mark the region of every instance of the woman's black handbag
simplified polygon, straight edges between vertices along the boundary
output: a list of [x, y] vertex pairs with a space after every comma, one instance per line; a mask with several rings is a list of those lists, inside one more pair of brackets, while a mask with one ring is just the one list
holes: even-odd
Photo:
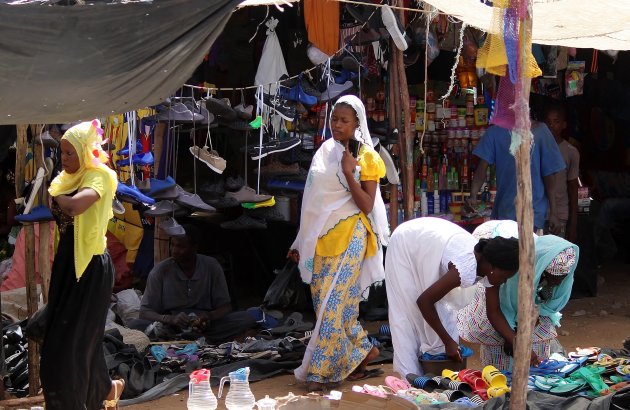
[[24, 331], [27, 338], [32, 340], [41, 345], [43, 342], [47, 327], [49, 315], [48, 309], [46, 305], [33, 314], [28, 320]]

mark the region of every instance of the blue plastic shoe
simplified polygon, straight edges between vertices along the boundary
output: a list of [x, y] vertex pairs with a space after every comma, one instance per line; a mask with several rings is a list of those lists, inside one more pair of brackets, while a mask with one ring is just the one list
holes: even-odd
[[176, 183], [172, 177], [168, 176], [163, 180], [155, 178], [151, 178], [149, 182], [150, 189], [145, 192], [148, 196], [152, 197], [156, 194], [160, 193], [170, 188], [175, 187]]
[[119, 198], [124, 201], [129, 198], [143, 204], [148, 205], [152, 205], [156, 202], [154, 199], [142, 193], [138, 188], [129, 186], [125, 184], [118, 183], [116, 193]]
[[317, 97], [310, 95], [305, 92], [299, 83], [289, 89], [282, 87], [280, 89], [280, 95], [288, 100], [300, 102], [307, 105], [315, 105], [318, 101]]
[[15, 216], [15, 220], [22, 223], [36, 222], [49, 221], [53, 220], [53, 216], [49, 208], [45, 206], [40, 205], [33, 208], [29, 214], [23, 214]]
[[[124, 147], [116, 153], [117, 155], [122, 156], [128, 156], [129, 154], [129, 141], [128, 139]], [[136, 142], [136, 148], [135, 152], [138, 153], [142, 153], [144, 149], [142, 144], [138, 139]]]
[[159, 363], [160, 363], [167, 357], [167, 353], [163, 346], [159, 345], [155, 345], [150, 348], [150, 350], [152, 354], [158, 362]]

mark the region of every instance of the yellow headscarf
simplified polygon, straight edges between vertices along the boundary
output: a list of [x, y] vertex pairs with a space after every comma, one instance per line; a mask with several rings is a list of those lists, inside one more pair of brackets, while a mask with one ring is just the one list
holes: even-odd
[[115, 172], [106, 165], [108, 158], [101, 146], [103, 132], [97, 119], [90, 122], [83, 122], [69, 129], [61, 138], [70, 142], [75, 149], [80, 163], [79, 169], [74, 173], [63, 171], [52, 181], [49, 190], [50, 195], [54, 197], [65, 194], [70, 194], [82, 188], [93, 188], [101, 197], [83, 213], [74, 217], [74, 238], [75, 272], [78, 281], [81, 277], [94, 255], [104, 254], [106, 247], [106, 235], [108, 221], [113, 217], [112, 204], [113, 197], [117, 187], [117, 180]]

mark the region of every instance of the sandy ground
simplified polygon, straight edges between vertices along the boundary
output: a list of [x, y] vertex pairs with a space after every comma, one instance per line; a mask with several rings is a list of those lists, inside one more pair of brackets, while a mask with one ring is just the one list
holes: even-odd
[[[600, 273], [604, 281], [600, 285], [597, 297], [571, 300], [563, 312], [564, 316], [559, 333], [559, 340], [568, 352], [578, 347], [594, 346], [620, 348], [623, 340], [630, 335], [630, 283], [628, 279], [630, 272], [630, 266], [619, 263], [604, 266]], [[285, 375], [250, 384], [257, 401], [267, 395], [273, 397], [284, 396], [291, 392], [297, 395], [306, 394], [304, 385], [297, 383], [292, 375]], [[124, 408], [132, 410], [157, 410], [186, 409], [187, 390], [155, 401]], [[384, 371], [384, 376], [367, 380], [363, 382], [375, 385], [384, 384], [384, 377], [393, 373], [391, 364], [380, 365]], [[469, 367], [479, 367], [478, 353], [468, 360]], [[366, 324], [368, 331], [374, 331], [380, 323], [374, 322]], [[339, 390], [347, 390], [352, 387], [352, 383], [344, 383]], [[219, 399], [219, 409], [225, 409], [223, 399]]]

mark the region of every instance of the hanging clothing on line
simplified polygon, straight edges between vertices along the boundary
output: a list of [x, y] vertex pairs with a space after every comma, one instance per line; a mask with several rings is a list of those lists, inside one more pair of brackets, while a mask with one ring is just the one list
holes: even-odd
[[339, 3], [335, 1], [309, 0], [304, 0], [304, 15], [309, 41], [327, 55], [333, 55], [338, 51], [339, 41], [339, 24], [340, 12]]

